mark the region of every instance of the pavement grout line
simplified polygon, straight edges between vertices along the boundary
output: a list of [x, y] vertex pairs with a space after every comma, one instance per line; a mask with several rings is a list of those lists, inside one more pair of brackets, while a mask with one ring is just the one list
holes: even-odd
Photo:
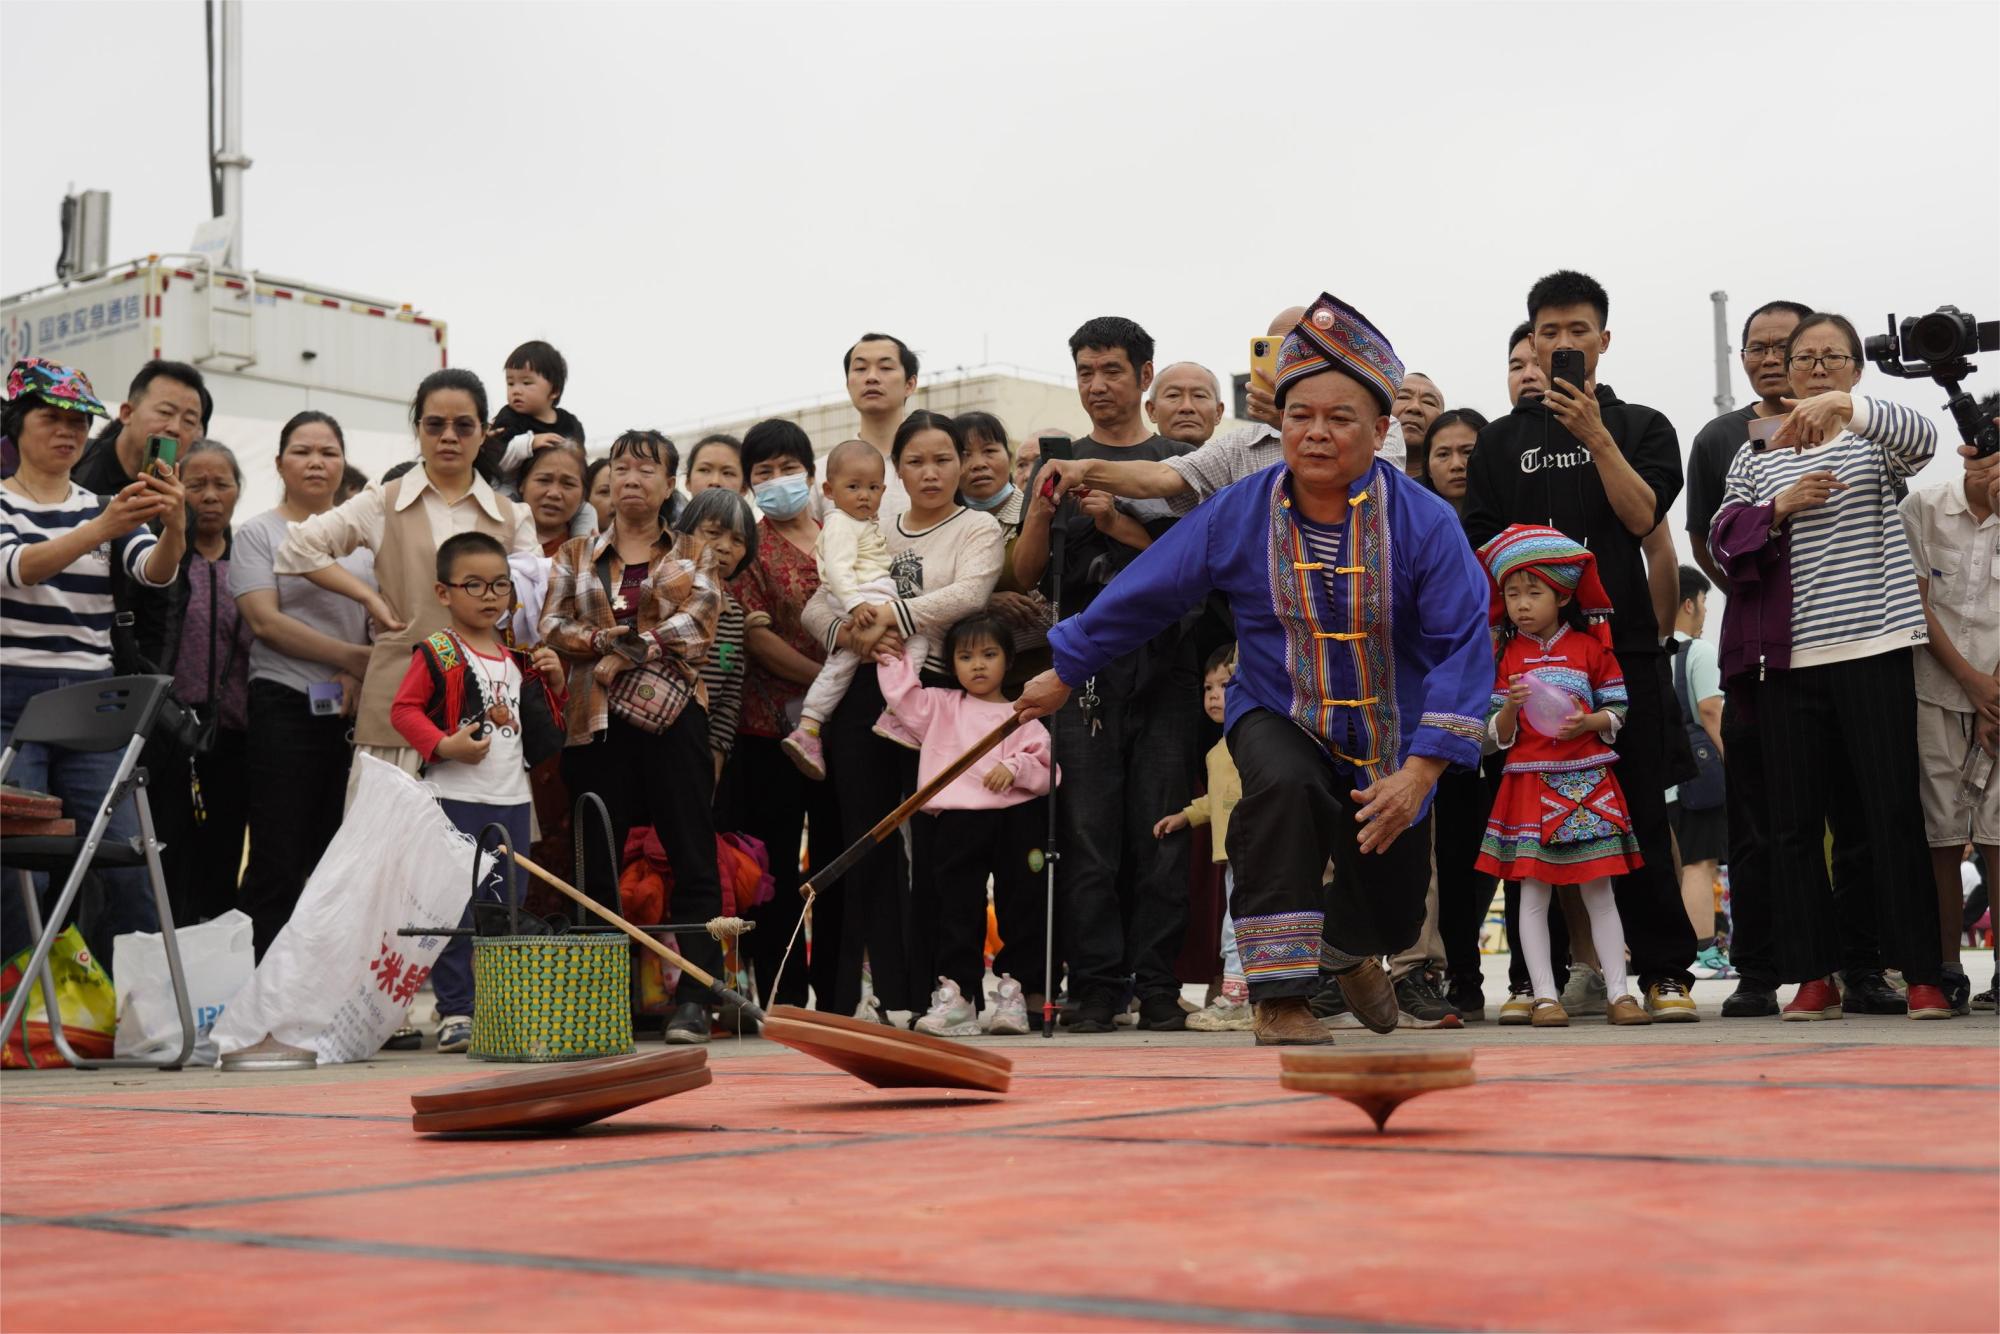
[[307, 1235], [258, 1233], [113, 1219], [101, 1216], [39, 1217], [0, 1213], [0, 1225], [52, 1227], [171, 1240], [381, 1259], [405, 1260], [662, 1280], [714, 1286], [787, 1291], [1128, 1320], [1147, 1320], [1176, 1326], [1285, 1330], [1379, 1331], [1388, 1334], [1433, 1327], [1361, 1320], [1334, 1315], [1162, 1301], [1102, 1295], [1028, 1292], [1017, 1289], [990, 1289], [852, 1276], [800, 1274], [643, 1261], [366, 1241]]
[[1143, 1146], [1230, 1148], [1449, 1157], [1498, 1158], [1595, 1163], [1642, 1163], [1660, 1166], [1729, 1167], [1780, 1170], [2000, 1177], [2000, 1167], [1952, 1164], [1907, 1164], [1658, 1153], [1512, 1149], [1489, 1146], [1427, 1148], [1410, 1144], [1384, 1143], [1322, 1143], [1293, 1140], [1233, 1140], [1202, 1137], [1160, 1137], [1100, 1135], [1034, 1135], [994, 1129], [987, 1137]]

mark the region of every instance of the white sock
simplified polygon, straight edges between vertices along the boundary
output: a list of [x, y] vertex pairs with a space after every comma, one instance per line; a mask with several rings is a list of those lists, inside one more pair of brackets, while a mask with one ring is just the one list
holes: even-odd
[[1521, 883], [1518, 932], [1536, 999], [1556, 999], [1560, 996], [1553, 979], [1548, 918], [1553, 889], [1547, 882], [1525, 877]]
[[1627, 981], [1626, 960], [1626, 944], [1610, 880], [1605, 876], [1579, 886], [1581, 897], [1590, 917], [1592, 936], [1605, 980], [1608, 996], [1615, 998], [1626, 994]]

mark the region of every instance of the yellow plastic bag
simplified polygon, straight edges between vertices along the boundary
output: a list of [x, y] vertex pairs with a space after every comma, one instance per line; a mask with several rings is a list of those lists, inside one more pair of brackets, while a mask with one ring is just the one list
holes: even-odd
[[[57, 937], [49, 957], [64, 1034], [72, 1050], [84, 1058], [111, 1058], [117, 1017], [115, 993], [111, 979], [96, 962], [75, 926], [68, 927]], [[37, 979], [23, 977], [33, 953], [31, 946], [10, 959], [0, 973], [0, 1004], [10, 1004], [18, 986], [33, 987], [22, 1027], [6, 1035], [6, 1046], [0, 1050], [0, 1068], [54, 1068], [68, 1065], [52, 1041], [43, 992]]]

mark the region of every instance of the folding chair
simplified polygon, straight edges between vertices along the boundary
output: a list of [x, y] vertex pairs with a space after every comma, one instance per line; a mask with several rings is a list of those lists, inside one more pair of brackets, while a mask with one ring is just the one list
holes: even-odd
[[[83, 836], [21, 836], [0, 838], [0, 865], [17, 872], [30, 928], [38, 941], [0, 1027], [0, 1041], [21, 1023], [26, 1045], [25, 1014], [34, 978], [40, 977], [52, 1040], [63, 1057], [75, 1068], [139, 1067], [178, 1070], [196, 1046], [196, 1031], [146, 790], [147, 776], [138, 761], [151, 731], [165, 710], [179, 709], [170, 698], [171, 677], [134, 675], [93, 681], [46, 692], [31, 699], [0, 756], [0, 781], [10, 772], [21, 744], [36, 743], [82, 752], [124, 751], [113, 781]], [[154, 895], [183, 1036], [179, 1052], [168, 1058], [83, 1059], [71, 1048], [63, 1032], [49, 956], [79, 893], [85, 874], [93, 868], [116, 869], [146, 867]], [[135, 801], [141, 833], [134, 839], [106, 844], [101, 841], [115, 809], [129, 793]], [[67, 879], [44, 928], [32, 875], [39, 871], [55, 876], [67, 871]]]

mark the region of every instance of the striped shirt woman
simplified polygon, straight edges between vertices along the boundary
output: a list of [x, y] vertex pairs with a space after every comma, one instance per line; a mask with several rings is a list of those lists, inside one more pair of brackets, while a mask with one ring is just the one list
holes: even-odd
[[112, 563], [114, 559], [130, 581], [152, 587], [168, 587], [177, 571], [170, 569], [165, 581], [150, 578], [149, 559], [158, 539], [144, 526], [88, 548], [80, 557], [53, 575], [32, 583], [23, 578], [22, 560], [36, 545], [70, 535], [99, 520], [107, 508], [103, 499], [70, 482], [67, 495], [55, 503], [33, 500], [11, 488], [0, 490], [0, 661], [10, 672], [24, 669], [80, 675], [104, 674], [112, 670], [111, 633], [114, 617]]
[[[1919, 797], [1913, 647], [1927, 641], [1925, 618], [1895, 493], [1897, 481], [1918, 472], [1936, 448], [1936, 427], [1909, 408], [1850, 394], [1865, 366], [1860, 336], [1844, 317], [1816, 312], [1799, 323], [1786, 347], [1793, 408], [1766, 448], [1741, 447], [1731, 465], [1709, 542], [1725, 573], [1748, 594], [1790, 575], [1790, 661], [1771, 666], [1760, 652], [1753, 704], [1766, 781], [1756, 798], [1767, 804], [1770, 890], [1779, 981], [1802, 984], [1783, 1012], [1785, 1020], [1840, 1018], [1842, 997], [1831, 975], [1845, 961], [1823, 840], [1836, 786], [1863, 794], [1853, 826], [1835, 834], [1864, 842], [1869, 866], [1864, 879], [1879, 932], [1882, 966], [1903, 970], [1911, 1019], [1949, 1019], [1952, 1010], [1944, 995], [1939, 914]], [[1734, 620], [1725, 625], [1724, 657], [1731, 657], [1731, 636], [1748, 633]]]
[[1738, 506], [1775, 505], [1780, 496], [1813, 474], [1831, 474], [1838, 486], [1828, 484], [1825, 502], [1790, 514], [1787, 521], [1794, 592], [1792, 669], [1850, 660], [1924, 643], [1927, 637], [1915, 573], [1899, 513], [1897, 483], [1921, 470], [1934, 453], [1937, 434], [1934, 423], [1906, 406], [1854, 396], [1849, 425], [1835, 438], [1799, 449], [1741, 447], [1729, 469], [1720, 516]]

